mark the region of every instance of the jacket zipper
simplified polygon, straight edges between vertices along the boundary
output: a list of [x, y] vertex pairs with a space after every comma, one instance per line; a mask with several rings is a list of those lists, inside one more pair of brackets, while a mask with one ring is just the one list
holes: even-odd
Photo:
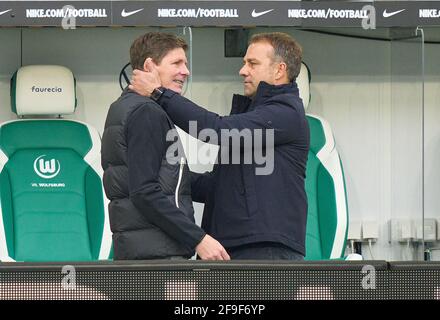
[[179, 190], [183, 174], [183, 171], [185, 162], [185, 158], [183, 156], [180, 160], [179, 175], [177, 184], [175, 192], [175, 201], [177, 208], [179, 208], [179, 204], [178, 200]]

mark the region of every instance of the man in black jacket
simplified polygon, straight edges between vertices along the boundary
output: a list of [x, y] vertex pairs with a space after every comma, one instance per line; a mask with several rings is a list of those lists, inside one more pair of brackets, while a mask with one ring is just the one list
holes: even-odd
[[[176, 155], [170, 147], [180, 141], [167, 141], [167, 135], [175, 129], [174, 125], [157, 103], [126, 88], [117, 101], [110, 106], [105, 124], [102, 142], [102, 166], [104, 170], [104, 186], [107, 197], [111, 200], [109, 207], [110, 222], [113, 235], [115, 260], [190, 258], [196, 252], [201, 259], [220, 260], [228, 260], [229, 256], [221, 244], [195, 224], [191, 195], [189, 173], [184, 153], [180, 152]], [[135, 39], [130, 49], [130, 61], [133, 69], [145, 69], [145, 62], [147, 57], [153, 60], [157, 67], [157, 75], [163, 86], [180, 94], [185, 81], [189, 74], [185, 52], [187, 45], [183, 40], [171, 34], [152, 32]]]
[[[252, 36], [244, 61], [244, 65], [238, 73], [244, 78], [244, 96], [234, 95], [232, 106], [231, 115], [223, 117], [208, 111], [164, 87], [157, 75], [157, 67], [154, 62], [148, 59], [146, 68], [148, 72], [134, 71], [131, 88], [142, 95], [150, 96], [157, 101], [176, 125], [197, 138], [201, 130], [212, 129], [221, 137], [209, 140], [219, 142], [221, 150], [231, 151], [228, 138], [234, 139], [242, 133], [253, 132], [252, 141], [236, 149], [232, 144], [232, 158], [240, 159], [239, 163], [230, 161], [231, 157], [222, 157], [221, 161], [212, 172], [192, 177], [192, 190], [193, 200], [205, 203], [202, 227], [224, 245], [232, 259], [279, 259], [302, 260], [305, 254], [305, 239], [307, 208], [307, 197], [305, 191], [305, 174], [309, 145], [309, 130], [303, 106], [295, 80], [300, 71], [302, 50], [299, 44], [289, 35], [282, 33], [267, 33]], [[261, 168], [261, 163], [256, 156], [262, 148], [269, 157], [265, 168]], [[257, 143], [260, 136], [265, 136], [265, 142]], [[225, 140], [225, 132], [229, 135]]]

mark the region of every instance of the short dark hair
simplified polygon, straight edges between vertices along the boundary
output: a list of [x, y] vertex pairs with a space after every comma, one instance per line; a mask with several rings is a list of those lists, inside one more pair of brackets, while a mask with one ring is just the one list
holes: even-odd
[[260, 42], [266, 42], [270, 44], [274, 49], [274, 61], [279, 60], [283, 61], [287, 66], [287, 74], [290, 82], [294, 81], [299, 74], [301, 66], [302, 56], [302, 48], [300, 44], [292, 37], [286, 33], [278, 32], [271, 33], [262, 33], [253, 35], [250, 40], [249, 44]]
[[170, 51], [174, 49], [181, 48], [186, 51], [187, 47], [187, 43], [181, 38], [173, 34], [158, 32], [149, 32], [135, 39], [130, 48], [130, 62], [133, 69], [138, 69], [142, 70], [145, 61], [148, 57], [152, 58], [153, 62], [159, 65], [164, 56]]

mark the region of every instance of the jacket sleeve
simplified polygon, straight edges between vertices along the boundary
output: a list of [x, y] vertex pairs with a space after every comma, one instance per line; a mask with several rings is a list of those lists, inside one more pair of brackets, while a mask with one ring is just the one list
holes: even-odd
[[129, 172], [129, 189], [130, 199], [139, 211], [143, 213], [150, 222], [157, 226], [169, 235], [190, 248], [194, 249], [201, 240], [205, 236], [205, 232], [185, 215], [177, 206], [166, 197], [158, 181], [159, 172], [162, 160], [167, 148], [166, 136], [169, 126], [165, 114], [157, 110], [153, 110], [151, 106], [143, 105], [134, 111], [129, 117], [127, 121], [127, 157]]
[[[219, 137], [222, 129], [232, 130], [230, 133], [234, 134], [233, 128], [238, 130], [234, 133], [239, 135], [238, 131], [247, 130], [261, 129], [264, 136], [266, 129], [273, 129], [275, 145], [282, 144], [294, 141], [298, 137], [302, 137], [302, 133], [304, 129], [304, 115], [299, 116], [298, 111], [286, 102], [286, 98], [274, 97], [268, 100], [265, 105], [249, 112], [224, 116], [220, 116], [199, 106], [187, 99], [170, 90], [166, 90], [160, 99], [159, 103], [167, 113], [174, 123], [188, 133], [198, 138], [200, 131], [204, 129], [213, 129]], [[192, 128], [196, 124], [197, 130], [190, 129], [190, 121], [194, 121]], [[216, 145], [221, 143], [219, 138]]]
[[212, 189], [212, 185], [214, 180], [213, 178], [214, 172], [206, 172], [202, 174], [193, 172], [191, 172], [191, 184], [192, 200], [196, 202], [205, 203], [207, 196]]

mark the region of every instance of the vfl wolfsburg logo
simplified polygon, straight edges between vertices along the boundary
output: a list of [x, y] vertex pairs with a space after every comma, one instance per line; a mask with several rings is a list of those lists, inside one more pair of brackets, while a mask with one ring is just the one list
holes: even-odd
[[42, 155], [38, 157], [37, 157], [34, 162], [34, 170], [38, 176], [39, 176], [45, 179], [49, 179], [53, 178], [59, 174], [60, 170], [60, 164], [58, 160], [54, 159], [49, 160], [45, 160], [43, 157], [47, 156], [46, 155]]

